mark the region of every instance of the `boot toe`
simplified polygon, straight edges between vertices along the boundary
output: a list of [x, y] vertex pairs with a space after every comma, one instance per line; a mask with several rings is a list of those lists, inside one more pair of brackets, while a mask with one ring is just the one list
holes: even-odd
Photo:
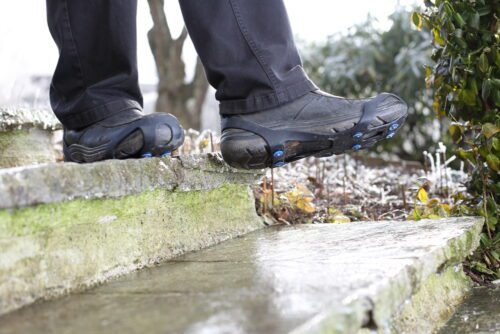
[[221, 150], [224, 160], [232, 167], [240, 169], [262, 169], [267, 167], [269, 155], [266, 142], [261, 137], [245, 132], [233, 129], [224, 131], [221, 142]]

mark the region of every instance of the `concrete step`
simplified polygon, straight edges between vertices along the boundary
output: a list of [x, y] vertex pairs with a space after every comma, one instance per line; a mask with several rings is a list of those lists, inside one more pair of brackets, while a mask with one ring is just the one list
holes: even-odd
[[467, 293], [471, 283], [462, 271], [461, 262], [478, 246], [480, 233], [483, 223], [480, 218], [458, 218], [434, 221], [404, 222], [365, 222], [336, 225], [308, 225], [266, 229], [197, 253], [182, 256], [153, 269], [143, 270], [113, 281], [90, 291], [47, 303], [40, 303], [0, 318], [0, 332], [5, 334], [20, 333], [258, 333], [429, 333], [440, 327], [448, 318]]
[[44, 163], [56, 161], [56, 151], [52, 142], [54, 131], [63, 129], [51, 110], [14, 108], [10, 108], [0, 107], [0, 168], [4, 168]]
[[500, 288], [493, 289], [483, 287], [479, 288], [475, 287], [472, 291], [471, 295], [461, 304], [448, 322], [437, 334], [466, 334], [475, 333], [488, 334], [486, 333], [496, 334], [500, 333]]
[[92, 164], [53, 163], [30, 167], [5, 169], [0, 170], [0, 315], [41, 299], [48, 299], [75, 291], [79, 291], [140, 268], [153, 265], [184, 253], [204, 248], [264, 227], [255, 211], [255, 200], [250, 187], [261, 175], [233, 170], [223, 162], [221, 155], [210, 155], [175, 158], [109, 161]]

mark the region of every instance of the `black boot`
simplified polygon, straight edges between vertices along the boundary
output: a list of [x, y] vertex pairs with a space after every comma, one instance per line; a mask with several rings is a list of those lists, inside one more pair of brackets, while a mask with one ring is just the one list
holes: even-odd
[[323, 157], [368, 148], [380, 140], [392, 138], [405, 121], [408, 109], [406, 103], [396, 95], [384, 93], [370, 99], [352, 100], [334, 96], [316, 90], [294, 101], [275, 108], [255, 113], [230, 116], [223, 116], [222, 125], [223, 129], [221, 147], [224, 159], [233, 167], [247, 169], [259, 169], [267, 167], [280, 167], [287, 163], [311, 156]]
[[121, 159], [160, 156], [168, 155], [174, 150], [181, 146], [184, 140], [184, 132], [174, 116], [164, 113], [159, 113], [144, 115], [138, 110], [128, 110], [112, 116], [87, 127], [76, 130], [64, 130], [64, 153], [65, 161], [78, 162], [92, 162], [110, 159]]

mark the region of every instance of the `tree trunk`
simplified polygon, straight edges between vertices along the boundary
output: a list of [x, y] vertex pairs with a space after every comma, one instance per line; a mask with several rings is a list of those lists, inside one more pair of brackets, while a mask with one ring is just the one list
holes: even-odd
[[168, 24], [164, 10], [164, 0], [148, 0], [148, 2], [154, 25], [152, 29], [148, 32], [148, 39], [155, 61], [159, 80], [158, 87], [158, 99], [156, 105], [156, 111], [163, 112], [169, 112], [176, 116], [185, 128], [200, 129], [201, 123], [201, 113], [204, 100], [209, 86], [205, 76], [203, 67], [199, 59], [197, 61], [193, 81], [185, 83], [185, 65], [182, 59], [182, 50], [188, 35], [185, 27], [177, 39], [173, 39]]

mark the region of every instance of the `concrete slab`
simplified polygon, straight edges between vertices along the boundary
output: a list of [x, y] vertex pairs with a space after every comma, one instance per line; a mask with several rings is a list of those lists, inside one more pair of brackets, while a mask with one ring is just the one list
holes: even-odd
[[429, 333], [447, 320], [456, 305], [463, 299], [470, 285], [460, 266], [461, 261], [478, 246], [482, 220], [474, 218], [459, 218], [435, 221], [405, 222], [367, 222], [338, 225], [316, 225], [266, 229], [200, 252], [179, 257], [157, 268], [140, 271], [89, 291], [51, 302], [38, 304], [0, 318], [0, 332], [5, 334], [18, 333], [232, 333], [366, 333], [375, 331], [382, 333]]
[[0, 168], [7, 168], [21, 166], [35, 165], [45, 163], [56, 162], [56, 151], [52, 142], [53, 132], [35, 128], [31, 129], [24, 129], [5, 132], [0, 132]]
[[0, 107], [0, 132], [5, 132], [24, 129], [31, 129], [35, 128], [48, 131], [53, 131], [62, 129], [62, 124], [57, 119], [52, 111], [47, 109], [16, 108], [6, 107]]
[[259, 174], [242, 172], [229, 168], [218, 155], [184, 157], [177, 159], [148, 159], [121, 161], [109, 161], [93, 164], [49, 164], [35, 167], [0, 170], [0, 315], [41, 299], [50, 299], [70, 292], [79, 291], [143, 267], [152, 265], [190, 251], [198, 250], [264, 227], [255, 210], [255, 201], [250, 186], [259, 178]]
[[10, 108], [0, 107], [0, 168], [5, 168], [46, 163], [56, 161], [56, 152], [53, 146], [52, 141], [53, 131], [63, 128], [51, 110], [20, 108]]
[[474, 288], [471, 295], [458, 308], [446, 325], [439, 331], [439, 334], [466, 334], [475, 333], [488, 334], [486, 333], [496, 334], [500, 333], [500, 286], [494, 289], [486, 288]]
[[260, 171], [247, 172], [234, 169], [228, 166], [223, 160], [220, 154], [205, 154], [175, 158], [160, 158], [129, 160], [112, 160], [90, 164], [56, 163], [20, 168], [10, 168], [0, 170], [0, 209], [19, 208], [41, 204], [55, 203], [79, 199], [118, 198], [156, 189], [164, 189], [180, 191], [186, 191], [207, 190], [216, 188], [226, 184], [253, 184], [261, 175]]

